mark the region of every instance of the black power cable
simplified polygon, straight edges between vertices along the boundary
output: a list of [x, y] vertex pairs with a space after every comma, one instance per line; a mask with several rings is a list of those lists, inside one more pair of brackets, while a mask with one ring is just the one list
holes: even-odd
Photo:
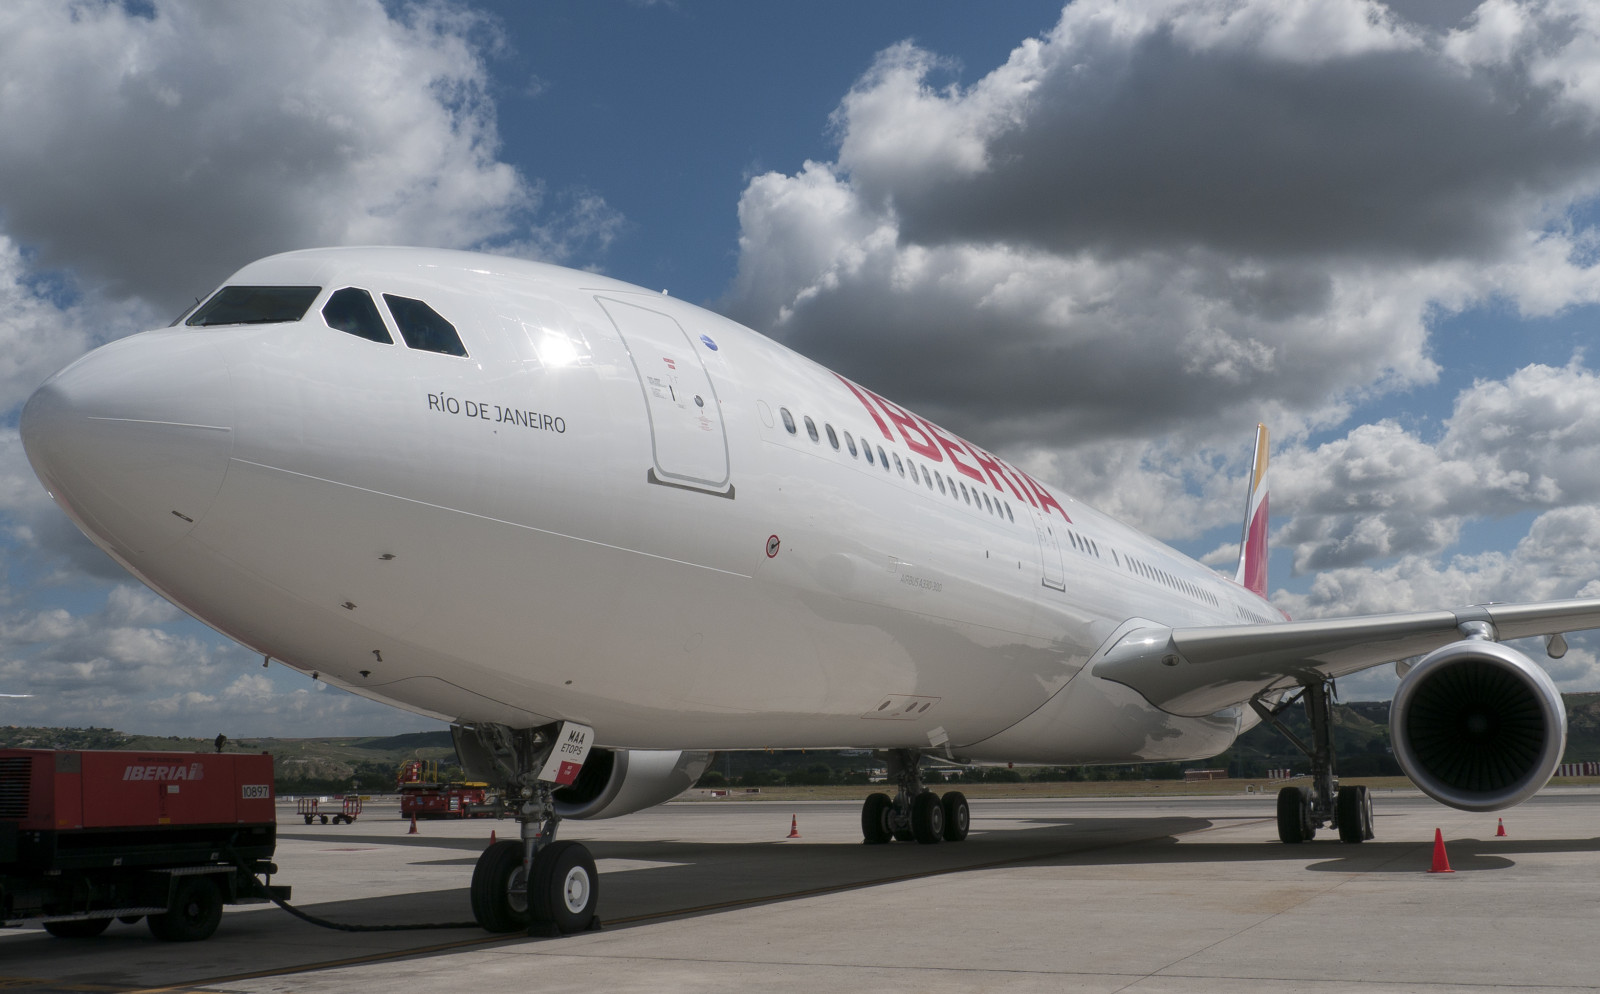
[[266, 898], [283, 910], [312, 925], [345, 932], [382, 932], [427, 930], [482, 929], [476, 921], [462, 922], [366, 925], [343, 923], [331, 921], [294, 907], [287, 901], [272, 893], [270, 889], [256, 877], [255, 872], [232, 847], [225, 847], [225, 851], [232, 862], [253, 884], [257, 895]]

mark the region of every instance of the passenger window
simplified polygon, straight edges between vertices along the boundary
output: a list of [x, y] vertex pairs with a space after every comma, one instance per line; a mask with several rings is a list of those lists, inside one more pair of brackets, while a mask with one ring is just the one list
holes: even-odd
[[844, 435], [845, 442], [851, 456], [857, 458], [857, 450], [855, 440], [849, 432], [845, 430]]
[[184, 323], [188, 326], [205, 327], [222, 325], [288, 323], [299, 321], [321, 291], [321, 287], [301, 286], [228, 286], [217, 292]]
[[837, 435], [831, 424], [825, 424], [825, 431], [831, 446], [836, 451], [840, 449], [840, 443]]
[[902, 478], [906, 475], [904, 465], [900, 457], [897, 452], [893, 458], [899, 474]]
[[984, 505], [986, 509], [993, 513], [993, 508], [988, 495], [985, 492], [982, 496]]
[[874, 464], [874, 459], [872, 447], [864, 442], [863, 441], [862, 448], [866, 460], [870, 465]]
[[931, 490], [933, 489], [933, 484], [929, 473], [925, 465], [921, 467], [921, 472], [922, 478], [927, 488]]
[[422, 301], [389, 294], [382, 295], [408, 347], [419, 350], [462, 357], [468, 355], [453, 325]]
[[368, 292], [362, 289], [350, 287], [339, 290], [332, 294], [321, 312], [325, 323], [331, 328], [372, 341], [392, 345], [393, 340], [384, 324], [377, 308]]
[[1006, 512], [1008, 520], [1014, 523], [1014, 516], [1010, 507], [1009, 503], [1007, 501], [1006, 508]]
[[879, 459], [882, 466], [887, 473], [889, 470], [889, 465], [888, 458], [881, 446], [878, 446], [877, 450]]
[[944, 479], [942, 474], [935, 472], [934, 477], [937, 482], [937, 486], [940, 494], [943, 495], [946, 491]]
[[803, 420], [809, 437], [814, 443], [819, 441], [819, 434], [815, 424], [810, 416], [803, 416]]
[[785, 408], [780, 408], [780, 415], [785, 428], [789, 434], [793, 435], [797, 433], [797, 429], [796, 424], [790, 412]]
[[971, 504], [971, 497], [964, 483], [960, 483], [961, 492], [962, 496], [966, 503]]

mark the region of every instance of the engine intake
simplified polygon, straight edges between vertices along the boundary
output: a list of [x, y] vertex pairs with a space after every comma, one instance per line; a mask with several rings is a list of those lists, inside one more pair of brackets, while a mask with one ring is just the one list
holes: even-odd
[[1566, 740], [1566, 718], [1561, 696], [1547, 673], [1524, 654], [1494, 641], [1471, 639], [1446, 645], [1424, 656], [1402, 678], [1390, 710], [1391, 737], [1396, 758], [1410, 779], [1430, 797], [1460, 810], [1493, 811], [1521, 803], [1546, 784], [1562, 758]]
[[576, 781], [570, 786], [554, 791], [555, 811], [563, 818], [592, 819], [616, 817], [665, 802], [692, 786], [710, 763], [711, 752], [619, 750], [593, 748]]

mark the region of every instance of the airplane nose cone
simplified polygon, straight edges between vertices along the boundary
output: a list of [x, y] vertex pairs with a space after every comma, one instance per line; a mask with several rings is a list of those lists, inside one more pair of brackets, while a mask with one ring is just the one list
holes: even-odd
[[232, 404], [227, 364], [208, 334], [191, 332], [151, 332], [112, 342], [53, 375], [28, 401], [21, 416], [20, 433], [30, 464], [57, 502], [93, 540], [120, 558], [158, 551], [180, 540], [208, 510], [221, 485], [232, 449]]

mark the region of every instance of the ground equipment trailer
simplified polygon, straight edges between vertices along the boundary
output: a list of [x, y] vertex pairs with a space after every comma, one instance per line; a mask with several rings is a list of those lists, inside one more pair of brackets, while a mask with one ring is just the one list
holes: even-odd
[[[268, 755], [26, 750], [0, 750], [0, 922], [40, 921], [52, 935], [77, 938], [99, 935], [115, 917], [129, 922], [145, 916], [155, 937], [176, 941], [205, 939], [216, 930], [224, 904], [266, 901], [255, 875], [272, 875], [276, 830], [272, 758]], [[287, 900], [289, 887], [269, 886], [271, 894]]]
[[410, 760], [402, 764], [397, 780], [401, 818], [444, 818], [499, 817], [504, 811], [498, 796], [492, 796], [487, 782], [439, 781], [437, 762], [432, 760]]

